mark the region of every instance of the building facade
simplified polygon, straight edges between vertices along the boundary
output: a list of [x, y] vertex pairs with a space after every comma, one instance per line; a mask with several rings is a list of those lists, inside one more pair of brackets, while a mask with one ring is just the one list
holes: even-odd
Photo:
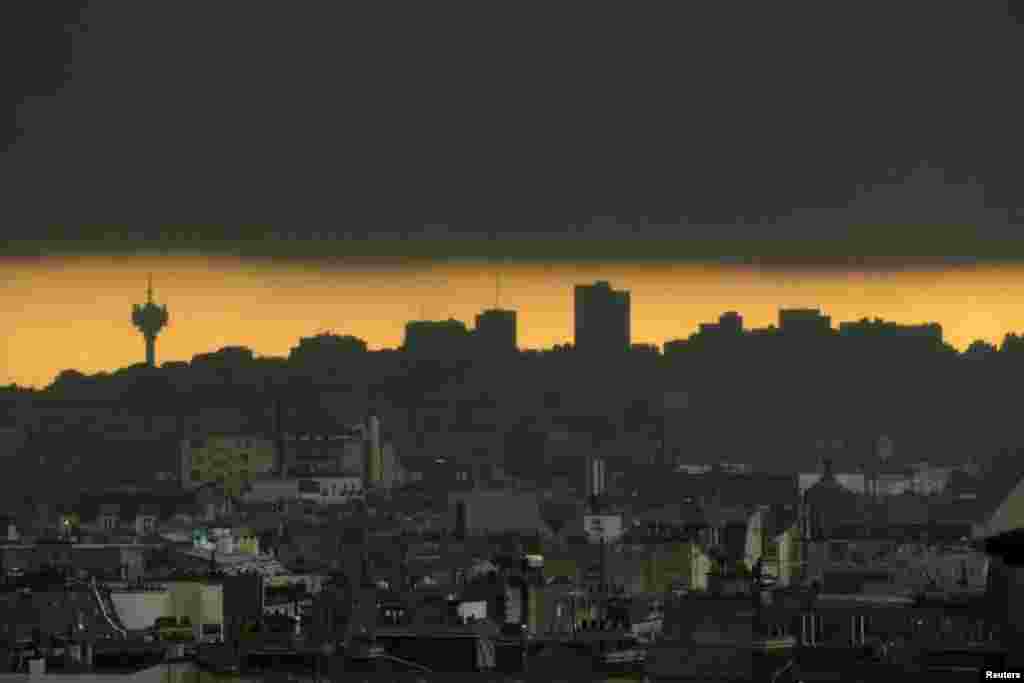
[[303, 500], [323, 504], [340, 504], [365, 497], [362, 478], [357, 475], [332, 475], [330, 476], [318, 476], [299, 479], [297, 488], [299, 497]]
[[487, 310], [476, 316], [476, 324], [474, 333], [478, 350], [486, 354], [509, 353], [517, 350], [517, 315], [515, 311], [499, 309]]
[[441, 321], [411, 321], [406, 324], [403, 351], [413, 357], [435, 359], [457, 358], [465, 355], [470, 351], [471, 335], [464, 322], [453, 319]]
[[287, 471], [299, 476], [361, 470], [364, 463], [366, 446], [361, 425], [359, 430], [353, 430], [330, 434], [302, 434], [290, 433], [282, 435], [282, 440]]
[[222, 483], [229, 489], [236, 489], [239, 495], [255, 475], [274, 473], [277, 460], [277, 448], [272, 440], [261, 436], [249, 434], [221, 434], [183, 440], [181, 444], [181, 481], [184, 488], [193, 489], [205, 484]]
[[599, 281], [592, 285], [579, 285], [575, 287], [575, 346], [577, 350], [585, 352], [623, 352], [629, 350], [631, 343], [631, 313], [630, 292], [613, 290], [607, 281]]

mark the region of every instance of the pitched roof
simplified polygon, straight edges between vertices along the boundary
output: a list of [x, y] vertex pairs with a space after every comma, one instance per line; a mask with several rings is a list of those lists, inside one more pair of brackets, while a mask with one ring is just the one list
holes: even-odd
[[984, 532], [986, 538], [1024, 529], [1024, 479], [1021, 479], [1016, 485], [1002, 500], [989, 518], [985, 521]]

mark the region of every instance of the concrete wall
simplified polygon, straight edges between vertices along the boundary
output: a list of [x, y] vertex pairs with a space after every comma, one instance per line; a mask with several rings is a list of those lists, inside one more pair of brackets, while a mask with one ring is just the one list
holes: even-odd
[[203, 624], [223, 624], [223, 593], [221, 585], [194, 581], [176, 581], [167, 583], [167, 590], [130, 592], [116, 592], [111, 595], [120, 620], [129, 630], [144, 629], [152, 626], [158, 617], [173, 617], [177, 619], [187, 616], [198, 634]]
[[799, 532], [795, 526], [781, 533], [775, 540], [777, 559], [776, 579], [780, 586], [789, 586], [799, 577], [801, 560]]
[[171, 594], [167, 591], [142, 591], [128, 593], [114, 592], [111, 597], [118, 615], [126, 628], [130, 630], [138, 630], [152, 627], [158, 617], [173, 616]]
[[201, 632], [202, 625], [207, 624], [223, 625], [224, 621], [223, 598], [223, 585], [196, 581], [168, 582], [171, 601], [171, 609], [168, 615], [179, 619], [184, 616], [188, 616], [197, 634]]
[[643, 592], [656, 593], [663, 593], [669, 590], [673, 583], [684, 585], [691, 590], [706, 590], [708, 573], [711, 567], [711, 561], [695, 543], [677, 543], [657, 547], [644, 561], [644, 569]]

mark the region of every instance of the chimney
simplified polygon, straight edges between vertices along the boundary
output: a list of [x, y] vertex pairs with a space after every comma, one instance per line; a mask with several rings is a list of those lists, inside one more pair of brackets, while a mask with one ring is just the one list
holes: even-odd
[[587, 496], [592, 499], [601, 497], [605, 492], [605, 462], [603, 458], [599, 456], [590, 456], [586, 462], [587, 470], [586, 474]]

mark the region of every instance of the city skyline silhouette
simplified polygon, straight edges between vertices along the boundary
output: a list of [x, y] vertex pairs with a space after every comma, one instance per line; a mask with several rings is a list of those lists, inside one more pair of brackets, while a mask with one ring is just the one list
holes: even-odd
[[[245, 346], [264, 356], [285, 356], [300, 337], [329, 331], [365, 339], [371, 349], [399, 348], [407, 321], [458, 319], [471, 328], [476, 315], [494, 306], [496, 265], [483, 263], [432, 264], [425, 266], [334, 266], [317, 269], [315, 264], [274, 268], [239, 260], [164, 256], [109, 259], [83, 257], [14, 267], [12, 283], [0, 297], [11, 312], [16, 332], [9, 336], [5, 383], [43, 387], [63, 369], [75, 368], [89, 374], [142, 362], [138, 334], [124, 318], [124, 309], [142, 299], [148, 272], [155, 272], [159, 304], [172, 303], [175, 319], [159, 337], [157, 363], [180, 361], [227, 346]], [[877, 318], [906, 325], [939, 323], [946, 342], [962, 352], [977, 339], [998, 346], [1007, 334], [1024, 331], [1024, 284], [1018, 296], [1012, 282], [1024, 282], [1024, 269], [1011, 265], [841, 269], [835, 267], [811, 269], [712, 264], [549, 264], [502, 264], [501, 307], [516, 311], [520, 349], [546, 349], [573, 342], [572, 286], [605, 280], [632, 293], [632, 343], [658, 346], [691, 336], [702, 323], [716, 322], [720, 313], [739, 311], [747, 329], [777, 325], [780, 308], [818, 308], [838, 323]], [[72, 327], [78, 348], [51, 356], [37, 352], [53, 341], [66, 348], [63, 336], [52, 337], [46, 324], [32, 323], [32, 316], [63, 304], [76, 308], [80, 317]], [[37, 305], [18, 311], [15, 303], [31, 291]]]

